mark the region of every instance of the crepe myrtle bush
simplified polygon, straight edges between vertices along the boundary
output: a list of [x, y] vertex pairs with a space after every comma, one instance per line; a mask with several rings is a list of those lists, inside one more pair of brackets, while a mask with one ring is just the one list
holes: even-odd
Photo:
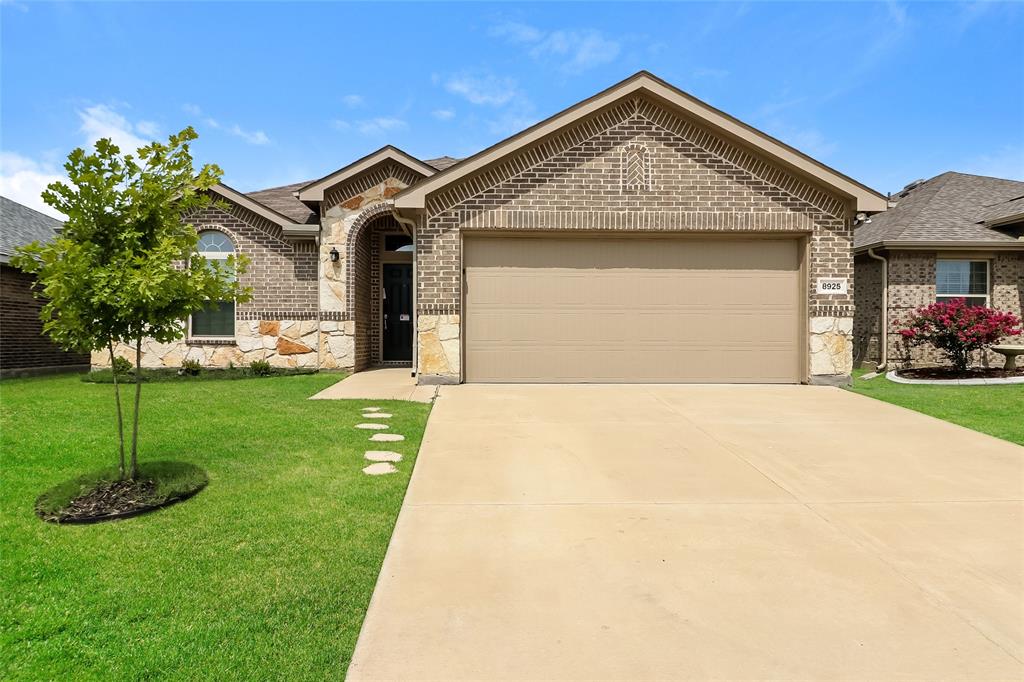
[[946, 301], [942, 301], [917, 309], [898, 332], [909, 345], [931, 345], [943, 352], [958, 371], [966, 371], [972, 351], [983, 349], [997, 343], [1004, 337], [1022, 334], [1021, 319], [1012, 314], [985, 307], [968, 305], [965, 298], [957, 298]]

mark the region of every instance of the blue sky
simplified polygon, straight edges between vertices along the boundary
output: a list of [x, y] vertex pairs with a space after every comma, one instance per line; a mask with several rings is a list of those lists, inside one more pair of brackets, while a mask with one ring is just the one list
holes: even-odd
[[698, 3], [436, 4], [20, 2], [1, 0], [2, 60], [0, 67], [0, 193], [36, 207], [39, 189], [58, 174], [67, 151], [108, 135], [126, 146], [191, 125], [198, 129], [197, 160], [221, 164], [225, 182], [244, 191], [318, 178], [389, 142], [420, 158], [469, 155], [644, 68], [880, 191], [895, 191], [913, 179], [951, 170], [1024, 179], [1024, 5], [1016, 3]]

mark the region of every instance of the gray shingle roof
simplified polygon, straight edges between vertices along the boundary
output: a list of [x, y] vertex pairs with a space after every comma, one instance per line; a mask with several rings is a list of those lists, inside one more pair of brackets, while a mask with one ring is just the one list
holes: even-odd
[[1024, 182], [952, 172], [947, 172], [926, 181], [915, 187], [896, 196], [897, 205], [883, 213], [872, 216], [871, 222], [855, 228], [855, 248], [863, 248], [885, 242], [1017, 242], [1015, 237], [982, 224], [994, 207], [1024, 195]]
[[1004, 202], [995, 205], [982, 217], [986, 223], [1000, 223], [1024, 214], [1024, 196], [1020, 196]]
[[318, 222], [318, 215], [292, 195], [312, 181], [307, 181], [246, 193], [246, 196], [287, 217], [299, 224], [313, 224]]
[[62, 222], [0, 195], [0, 262], [7, 262], [16, 247], [26, 245], [34, 241], [48, 241], [53, 238], [62, 225]]
[[431, 166], [440, 171], [449, 168], [462, 160], [460, 159], [448, 156], [443, 156], [437, 158], [424, 160], [423, 162]]
[[[292, 194], [316, 181], [311, 180], [247, 193], [248, 197], [289, 218], [300, 224], [314, 224], [318, 222], [318, 215], [303, 203], [294, 197]], [[424, 163], [440, 171], [446, 169], [461, 160], [447, 155], [433, 159], [423, 160]]]

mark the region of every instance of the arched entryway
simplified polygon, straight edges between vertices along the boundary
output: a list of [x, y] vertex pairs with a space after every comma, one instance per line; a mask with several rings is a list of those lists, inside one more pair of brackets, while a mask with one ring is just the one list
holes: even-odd
[[350, 233], [348, 246], [349, 278], [349, 316], [355, 323], [355, 354], [354, 369], [358, 371], [377, 366], [411, 366], [413, 355], [413, 240], [392, 215], [390, 211], [374, 207], [372, 214], [357, 222]]

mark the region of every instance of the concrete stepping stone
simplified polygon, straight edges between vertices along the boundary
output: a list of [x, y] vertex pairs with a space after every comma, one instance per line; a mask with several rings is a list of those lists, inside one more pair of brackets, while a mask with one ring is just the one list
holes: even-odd
[[399, 453], [391, 451], [382, 451], [372, 450], [364, 453], [364, 457], [368, 460], [375, 462], [397, 462], [402, 460], [402, 455]]
[[378, 463], [371, 464], [364, 468], [362, 470], [364, 474], [376, 476], [377, 475], [383, 475], [397, 472], [397, 468], [393, 464], [386, 462], [376, 462]]
[[360, 429], [376, 430], [387, 429], [390, 427], [386, 424], [374, 423], [360, 423], [355, 426], [355, 428]]
[[386, 433], [376, 433], [370, 439], [371, 441], [380, 442], [387, 442], [402, 441], [406, 438], [400, 434]]
[[378, 412], [382, 409], [380, 407], [372, 406], [370, 407], [366, 407], [362, 408], [363, 413], [364, 412]]
[[364, 419], [390, 419], [393, 415], [389, 413], [375, 412], [377, 413], [367, 413], [362, 415]]

